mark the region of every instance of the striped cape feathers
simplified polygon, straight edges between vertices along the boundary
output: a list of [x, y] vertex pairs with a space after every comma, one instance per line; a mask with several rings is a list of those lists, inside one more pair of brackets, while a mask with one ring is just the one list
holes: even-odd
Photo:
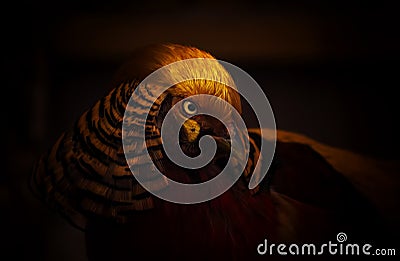
[[[134, 178], [135, 174], [147, 174], [140, 171], [148, 169], [146, 164], [152, 164], [143, 160], [143, 144], [133, 142], [127, 147], [131, 163], [135, 165], [133, 175], [127, 164], [122, 144], [122, 125], [124, 113], [127, 109], [132, 119], [146, 120], [146, 145], [154, 162], [160, 170], [164, 172], [162, 146], [160, 131], [157, 127], [157, 118], [160, 107], [168, 93], [164, 93], [158, 97], [154, 97], [152, 88], [141, 88], [139, 92], [134, 94], [135, 89], [142, 79], [158, 68], [179, 60], [194, 58], [215, 58], [208, 53], [192, 47], [171, 44], [150, 46], [138, 51], [118, 72], [113, 86], [117, 86], [81, 115], [72, 128], [61, 135], [53, 147], [36, 162], [31, 176], [31, 186], [36, 194], [50, 206], [58, 211], [74, 225], [84, 230], [89, 219], [96, 218], [108, 219], [118, 223], [124, 223], [137, 212], [154, 208], [154, 198]], [[231, 82], [230, 75], [221, 67], [204, 71], [196, 72], [199, 76], [204, 75], [216, 81], [194, 80], [188, 82], [180, 83], [168, 90], [170, 95], [187, 96], [202, 93], [215, 95], [227, 100], [241, 113], [240, 98], [235, 92], [231, 92], [218, 81]], [[251, 140], [250, 167], [246, 168], [245, 175], [247, 180], [258, 155], [258, 151]], [[155, 101], [152, 105], [149, 114], [146, 119], [139, 117], [144, 104], [148, 105], [150, 101]], [[164, 180], [153, 181], [161, 189], [166, 185]], [[178, 79], [167, 79], [179, 82], [179, 72], [170, 75]], [[186, 68], [180, 68], [183, 73]], [[131, 101], [128, 106], [129, 100], [133, 94]]]

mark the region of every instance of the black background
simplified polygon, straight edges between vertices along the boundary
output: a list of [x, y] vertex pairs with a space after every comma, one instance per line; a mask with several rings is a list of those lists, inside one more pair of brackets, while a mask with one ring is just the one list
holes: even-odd
[[83, 234], [49, 211], [33, 198], [27, 188], [27, 178], [34, 159], [51, 146], [62, 131], [68, 129], [82, 112], [111, 88], [110, 82], [115, 71], [136, 48], [149, 43], [168, 42], [193, 45], [210, 52], [218, 58], [233, 63], [248, 72], [264, 89], [274, 111], [278, 128], [302, 133], [327, 144], [348, 149], [378, 158], [397, 161], [399, 157], [398, 120], [398, 99], [396, 93], [399, 86], [398, 73], [399, 49], [397, 16], [399, 12], [395, 6], [383, 1], [311, 1], [301, 4], [296, 1], [279, 1], [280, 4], [258, 1], [171, 1], [167, 3], [126, 1], [92, 1], [62, 0], [58, 1], [25, 1], [2, 5], [2, 106], [3, 118], [2, 131], [6, 169], [0, 174], [0, 201], [2, 212], [1, 232], [3, 244], [0, 255], [32, 260], [85, 260]]

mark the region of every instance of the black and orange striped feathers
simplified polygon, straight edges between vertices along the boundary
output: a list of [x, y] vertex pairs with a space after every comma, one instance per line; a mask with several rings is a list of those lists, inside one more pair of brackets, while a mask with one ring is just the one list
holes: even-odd
[[[131, 62], [126, 64], [118, 73], [117, 87], [113, 89], [104, 97], [98, 101], [79, 118], [71, 130], [63, 133], [51, 150], [37, 162], [32, 178], [33, 189], [49, 204], [60, 211], [77, 226], [84, 228], [89, 217], [100, 217], [120, 222], [126, 222], [127, 217], [138, 211], [154, 208], [153, 197], [139, 185], [127, 164], [122, 144], [122, 126], [124, 113], [128, 113], [133, 125], [146, 121], [146, 144], [157, 167], [163, 172], [171, 172], [163, 166], [165, 162], [160, 133], [159, 124], [174, 97], [181, 98], [196, 94], [203, 93], [219, 96], [229, 102], [240, 111], [240, 98], [227, 87], [218, 82], [205, 81], [200, 79], [177, 84], [159, 97], [154, 97], [152, 88], [142, 88], [139, 93], [133, 93], [138, 83], [151, 72], [158, 68], [179, 60], [193, 58], [214, 58], [209, 54], [199, 49], [177, 45], [161, 45], [149, 47], [139, 53]], [[127, 148], [127, 152], [136, 172], [140, 173], [142, 166], [149, 164], [142, 155], [146, 149], [141, 144], [133, 142]], [[222, 67], [216, 68], [209, 68], [208, 76], [216, 80], [230, 81], [228, 73]], [[150, 113], [144, 118], [143, 106], [152, 103]], [[129, 138], [135, 139], [139, 133], [131, 133]], [[133, 94], [132, 103], [127, 107], [128, 102]], [[164, 180], [160, 180], [158, 185], [162, 188]], [[153, 184], [157, 185], [157, 181], [152, 180]], [[185, 68], [180, 68], [184, 74]]]

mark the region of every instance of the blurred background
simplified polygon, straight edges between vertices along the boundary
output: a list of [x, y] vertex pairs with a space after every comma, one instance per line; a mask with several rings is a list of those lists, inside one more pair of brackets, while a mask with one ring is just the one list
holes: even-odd
[[168, 42], [192, 45], [210, 52], [218, 58], [233, 63], [248, 72], [265, 91], [274, 111], [278, 128], [302, 133], [324, 143], [358, 152], [381, 159], [398, 161], [399, 157], [398, 99], [396, 95], [399, 86], [398, 71], [399, 56], [398, 9], [384, 1], [308, 1], [300, 5], [297, 1], [217, 1], [143, 1], [64, 0], [58, 1], [39, 0], [14, 2], [2, 6], [2, 70], [3, 74], [2, 94], [3, 128], [6, 147], [6, 170], [0, 173], [0, 198], [2, 213], [1, 232], [6, 243], [0, 255], [12, 255], [13, 259], [46, 260], [86, 260], [83, 233], [72, 227], [33, 198], [27, 187], [27, 179], [34, 160], [54, 143], [61, 132], [71, 127], [80, 114], [113, 87], [110, 84], [114, 72], [136, 48], [151, 43]]

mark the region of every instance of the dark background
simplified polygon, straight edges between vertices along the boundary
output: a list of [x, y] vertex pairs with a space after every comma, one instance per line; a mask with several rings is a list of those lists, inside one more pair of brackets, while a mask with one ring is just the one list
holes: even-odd
[[301, 4], [296, 1], [279, 1], [279, 4], [259, 1], [171, 1], [167, 3], [126, 1], [79, 1], [75, 0], [47, 1], [38, 0], [2, 5], [2, 99], [4, 150], [6, 169], [0, 175], [1, 226], [3, 244], [0, 256], [12, 255], [13, 259], [46, 260], [85, 260], [83, 234], [49, 211], [31, 195], [27, 188], [27, 178], [34, 159], [49, 148], [63, 131], [70, 127], [80, 114], [111, 88], [110, 83], [114, 72], [136, 48], [149, 43], [168, 42], [193, 45], [210, 52], [220, 59], [233, 63], [248, 72], [264, 89], [274, 111], [278, 128], [302, 133], [327, 144], [348, 149], [382, 159], [399, 160], [398, 98], [396, 94], [399, 83], [398, 77], [399, 49], [397, 16], [399, 12], [395, 6], [383, 1], [313, 1]]

